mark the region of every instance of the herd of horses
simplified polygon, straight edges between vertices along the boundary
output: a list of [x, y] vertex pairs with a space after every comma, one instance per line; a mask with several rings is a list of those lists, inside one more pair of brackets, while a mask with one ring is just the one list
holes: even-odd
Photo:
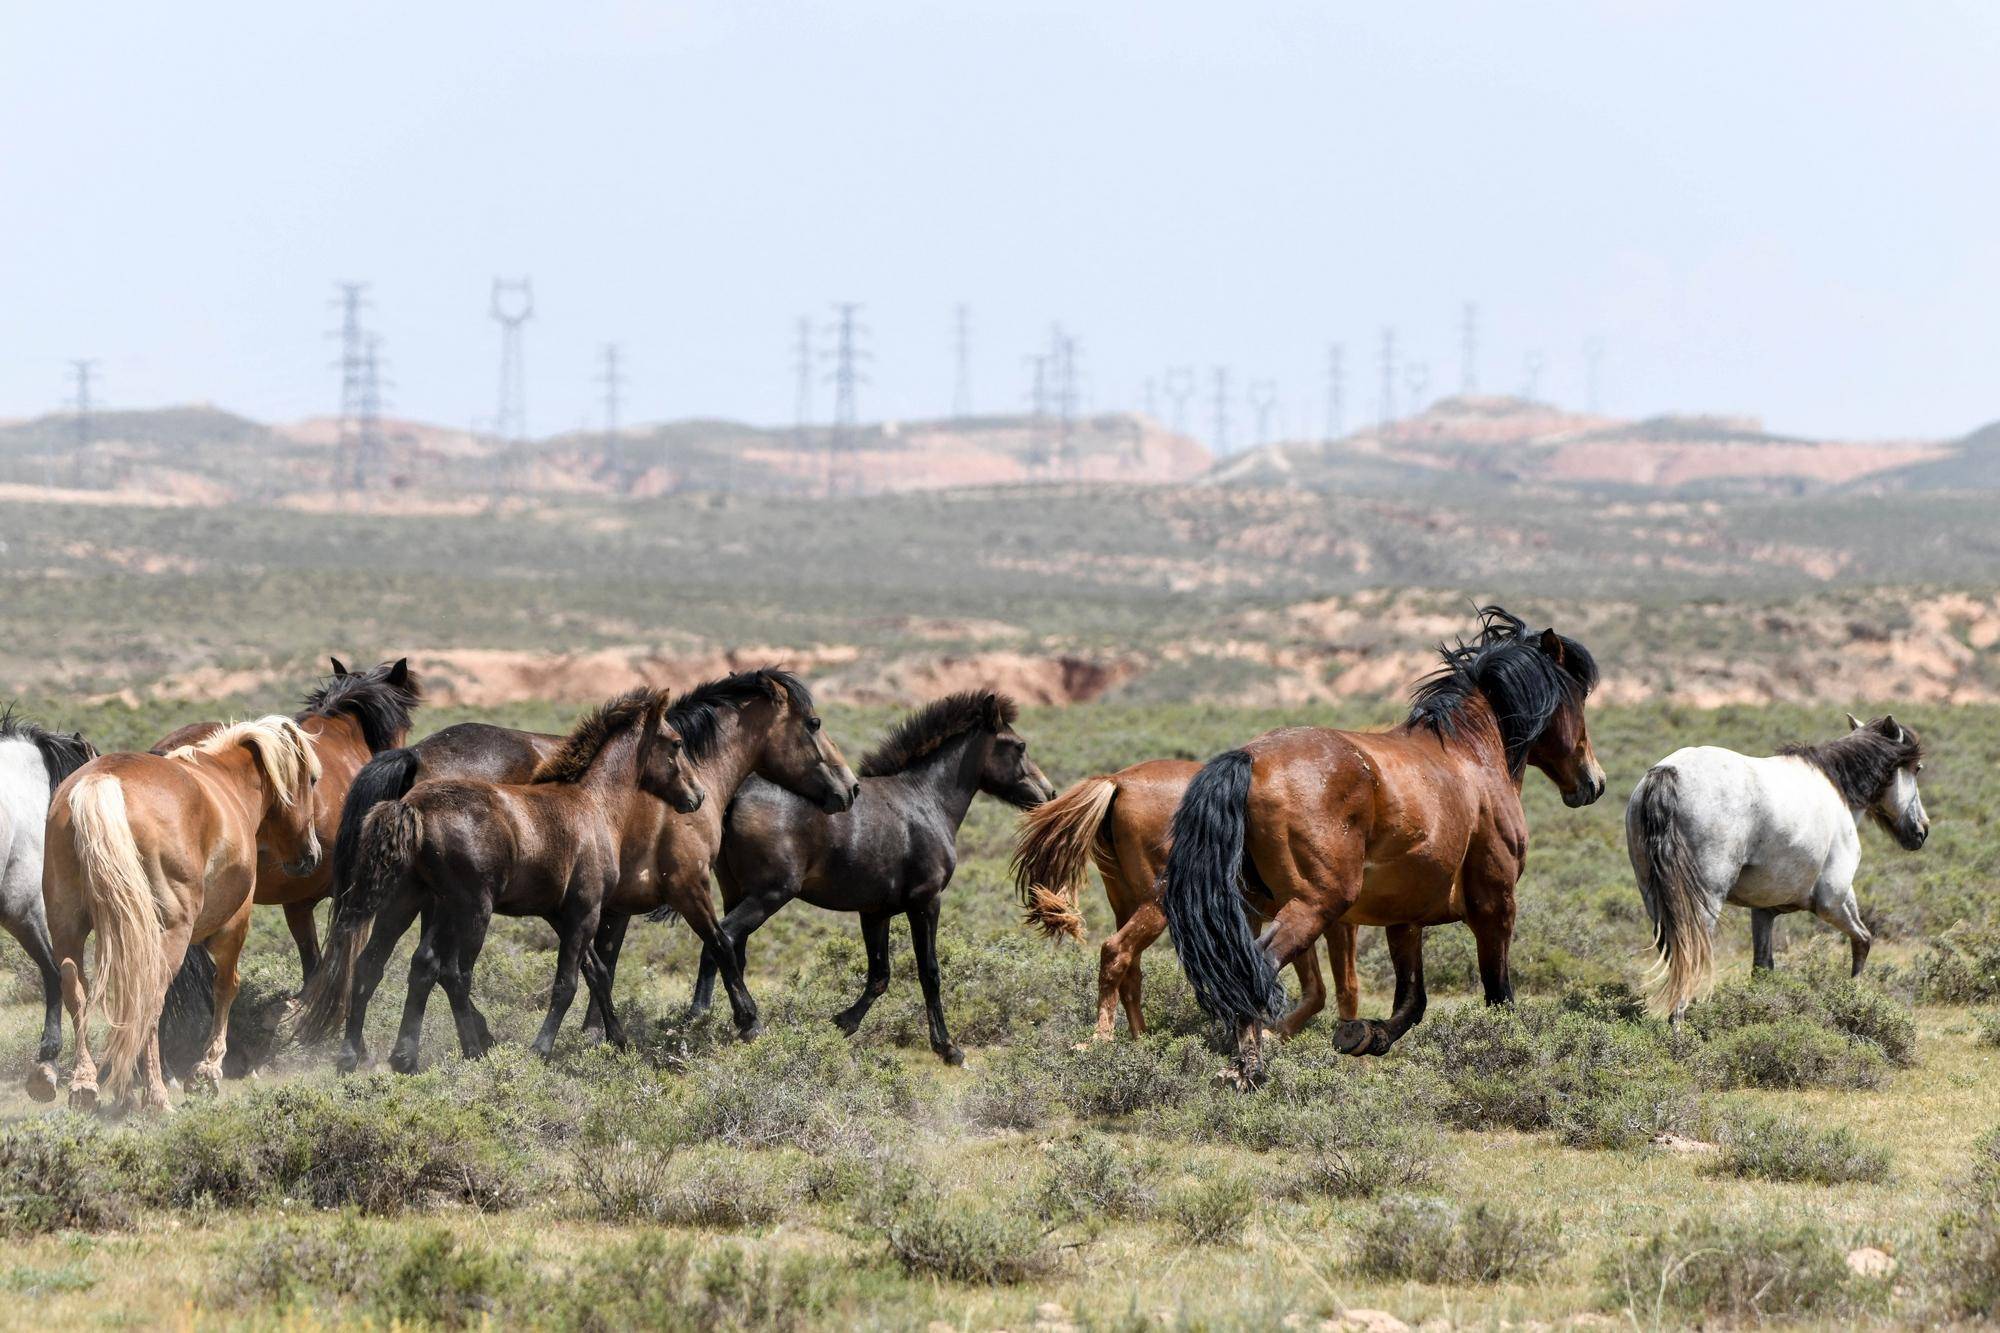
[[[981, 792], [1021, 809], [1013, 873], [1028, 919], [1051, 936], [1083, 936], [1079, 899], [1095, 866], [1118, 924], [1100, 953], [1096, 1037], [1112, 1039], [1121, 1003], [1134, 1036], [1143, 1031], [1140, 954], [1166, 931], [1201, 1008], [1236, 1036], [1239, 1071], [1255, 1071], [1262, 1028], [1291, 1035], [1325, 1005], [1316, 942], [1325, 939], [1346, 1053], [1383, 1054], [1425, 1014], [1425, 929], [1463, 920], [1473, 932], [1486, 1002], [1511, 1001], [1508, 957], [1529, 834], [1520, 796], [1528, 768], [1544, 773], [1572, 808], [1593, 804], [1606, 789], [1585, 716], [1599, 668], [1581, 643], [1488, 606], [1473, 636], [1442, 646], [1403, 723], [1381, 733], [1289, 726], [1201, 763], [1158, 759], [1081, 780], [1059, 795], [1029, 754], [1011, 700], [992, 690], [957, 693], [917, 709], [851, 770], [799, 677], [776, 667], [737, 672], [682, 693], [642, 687], [600, 705], [562, 736], [464, 722], [407, 743], [422, 690], [405, 659], [356, 673], [338, 661], [297, 715], [183, 726], [146, 753], [98, 754], [83, 737], [0, 716], [0, 917], [42, 976], [46, 1021], [27, 1088], [38, 1101], [57, 1096], [64, 1010], [75, 1033], [69, 1104], [95, 1108], [102, 1093], [122, 1110], [167, 1109], [169, 1091], [159, 1032], [169, 993], [198, 975], [211, 990], [211, 1018], [185, 1086], [219, 1088], [252, 905], [284, 906], [304, 974], [286, 1036], [305, 1044], [339, 1038], [339, 1069], [366, 1064], [365, 1014], [392, 953], [419, 926], [391, 1068], [415, 1071], [429, 993], [443, 986], [463, 1055], [481, 1056], [494, 1042], [471, 981], [493, 914], [544, 918], [559, 940], [549, 1007], [532, 1048], [547, 1054], [583, 982], [586, 1032], [622, 1044], [613, 983], [631, 918], [682, 918], [703, 946], [690, 1012], [706, 1010], [719, 975], [740, 1034], [755, 1036], [759, 1012], [745, 980], [747, 937], [793, 898], [859, 916], [868, 964], [861, 995], [833, 1020], [851, 1035], [889, 983], [889, 926], [907, 917], [935, 1053], [960, 1064], [941, 1005], [936, 933], [962, 821]], [[1751, 908], [1755, 965], [1768, 968], [1774, 916], [1808, 909], [1848, 935], [1857, 974], [1870, 946], [1853, 894], [1861, 821], [1872, 816], [1911, 851], [1926, 840], [1919, 737], [1889, 716], [1866, 725], [1851, 717], [1847, 735], [1754, 759], [1712, 746], [1678, 750], [1648, 771], [1626, 807], [1627, 846], [1661, 961], [1655, 997], [1676, 1023], [1713, 974], [1710, 944], [1724, 901]], [[1386, 1020], [1359, 1018], [1355, 958], [1358, 927], [1385, 927], [1396, 992]], [[1296, 968], [1302, 998], [1288, 1012], [1280, 970]], [[106, 1020], [102, 1069], [89, 1048], [93, 1016]], [[327, 897], [335, 901], [323, 951], [313, 911]]]

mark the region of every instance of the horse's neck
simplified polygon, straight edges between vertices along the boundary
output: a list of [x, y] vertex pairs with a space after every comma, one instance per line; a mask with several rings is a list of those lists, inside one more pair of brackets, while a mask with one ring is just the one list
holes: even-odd
[[[1452, 724], [1445, 742], [1446, 749], [1459, 759], [1481, 769], [1490, 768], [1505, 774], [1508, 770], [1505, 746], [1491, 702], [1481, 692], [1473, 691], [1452, 712]], [[1510, 775], [1517, 793], [1522, 785], [1522, 775]], [[1423, 724], [1406, 724], [1405, 729], [1429, 729]]]
[[219, 781], [213, 784], [238, 801], [255, 826], [259, 827], [282, 802], [283, 795], [269, 778], [261, 762], [248, 746], [239, 745], [220, 752], [197, 750], [189, 762], [199, 770], [205, 768]]
[[709, 756], [694, 766], [698, 778], [707, 792], [709, 801], [719, 802], [717, 809], [724, 808], [744, 780], [751, 774], [762, 757], [769, 726], [775, 722], [774, 716], [762, 726], [747, 726], [740, 711], [728, 708], [718, 709], [716, 742]]
[[608, 739], [574, 783], [552, 785], [568, 785], [584, 790], [599, 792], [637, 788], [636, 754], [638, 737], [637, 729], [628, 729]]
[[962, 823], [978, 790], [985, 759], [986, 733], [975, 729], [944, 743], [934, 752], [904, 771], [903, 775], [947, 816], [954, 828]]

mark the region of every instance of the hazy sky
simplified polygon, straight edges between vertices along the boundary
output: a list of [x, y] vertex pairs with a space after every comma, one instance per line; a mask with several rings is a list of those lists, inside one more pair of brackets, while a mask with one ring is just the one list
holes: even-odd
[[206, 4], [8, 4], [0, 33], [0, 416], [61, 405], [70, 356], [100, 357], [104, 397], [118, 407], [206, 399], [263, 418], [325, 413], [336, 404], [333, 280], [371, 280], [398, 413], [461, 424], [493, 416], [497, 336], [485, 313], [493, 275], [532, 274], [540, 310], [527, 332], [529, 426], [539, 434], [594, 421], [597, 346], [618, 340], [631, 372], [627, 420], [706, 414], [789, 421], [793, 321], [838, 299], [863, 300], [874, 354], [863, 417], [935, 414], [950, 405], [952, 306], [972, 306], [974, 406], [1013, 411], [1025, 403], [1025, 360], [1057, 319], [1075, 334], [1092, 406], [1138, 405], [1146, 378], [1191, 363], [1204, 380], [1195, 423], [1207, 430], [1210, 367], [1231, 368], [1237, 444], [1251, 433], [1239, 392], [1254, 379], [1278, 384], [1280, 426], [1319, 429], [1327, 344], [1345, 344], [1349, 425], [1378, 411], [1378, 331], [1389, 324], [1437, 392], [1457, 387], [1460, 304], [1481, 306], [1481, 387], [1516, 392], [1539, 351], [1543, 397], [1583, 404], [1585, 340], [1602, 337], [1606, 409], [1755, 412], [1775, 428], [1850, 436], [1958, 433], [2000, 415], [2000, 76], [2000, 6], [1981, 0], [1480, 3], [878, 2]]

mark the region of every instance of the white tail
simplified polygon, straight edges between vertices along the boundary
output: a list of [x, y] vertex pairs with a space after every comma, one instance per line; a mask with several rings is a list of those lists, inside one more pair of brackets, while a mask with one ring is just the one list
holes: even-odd
[[162, 951], [159, 907], [131, 830], [122, 787], [114, 776], [97, 774], [85, 776], [70, 789], [68, 803], [78, 859], [83, 869], [81, 893], [95, 932], [96, 971], [90, 1008], [103, 1011], [110, 1025], [104, 1066], [106, 1095], [117, 1098], [126, 1091], [157, 1022], [155, 1011], [168, 973]]

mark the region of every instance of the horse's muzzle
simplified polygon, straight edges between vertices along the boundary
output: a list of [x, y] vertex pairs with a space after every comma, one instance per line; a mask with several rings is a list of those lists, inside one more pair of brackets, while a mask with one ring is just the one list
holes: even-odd
[[850, 809], [858, 798], [860, 791], [859, 781], [852, 781], [844, 788], [837, 783], [829, 784], [826, 795], [820, 800], [821, 807], [825, 813], [837, 815]]
[[1563, 793], [1564, 804], [1570, 808], [1582, 808], [1595, 803], [1603, 794], [1607, 786], [1606, 778], [1601, 773], [1587, 778], [1576, 787]]
[[701, 809], [705, 801], [705, 789], [697, 788], [689, 792], [681, 795], [672, 802], [673, 807], [678, 813], [691, 814]]

